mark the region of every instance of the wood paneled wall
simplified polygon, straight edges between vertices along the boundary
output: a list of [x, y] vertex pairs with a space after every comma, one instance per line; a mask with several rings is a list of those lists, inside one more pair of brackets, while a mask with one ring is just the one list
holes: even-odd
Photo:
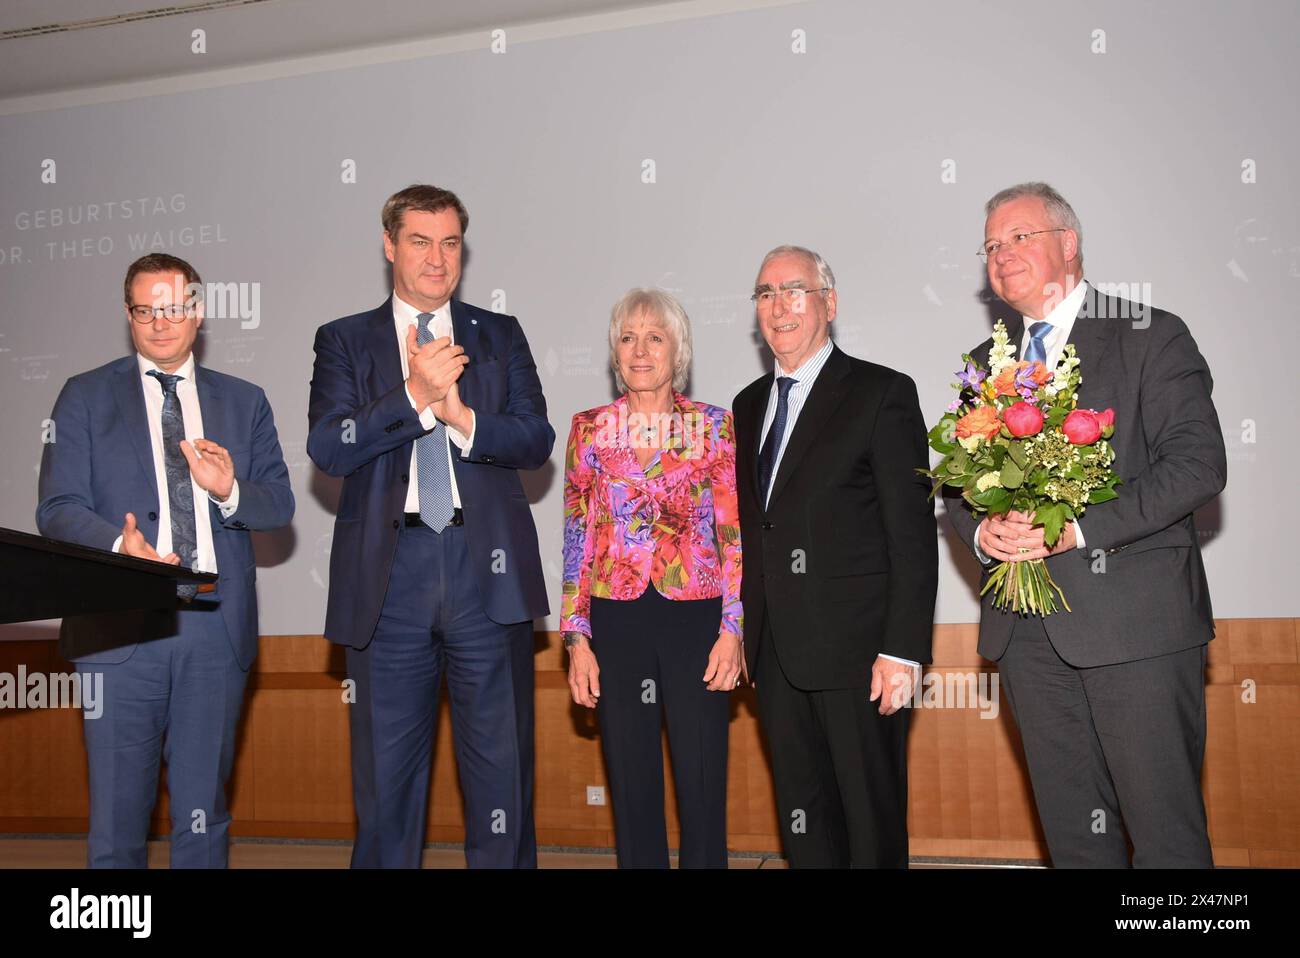
[[[1221, 619], [1207, 666], [1208, 746], [1203, 780], [1216, 862], [1222, 865], [1300, 867], [1300, 637], [1295, 619]], [[319, 636], [266, 636], [250, 682], [232, 785], [233, 835], [349, 839], [353, 830], [343, 656]], [[913, 716], [909, 745], [911, 850], [914, 856], [1043, 860], [1045, 854], [1014, 722], [1005, 707], [993, 718], [970, 702], [966, 708], [920, 708]], [[535, 826], [540, 844], [610, 848], [614, 844], [610, 808], [585, 805], [586, 786], [606, 784], [594, 715], [571, 703], [557, 634], [537, 633]], [[0, 833], [84, 833], [87, 813], [86, 762], [76, 710], [0, 710]], [[780, 850], [772, 784], [752, 691], [733, 693], [728, 792], [729, 845], [738, 852]], [[428, 828], [430, 841], [459, 841], [464, 836], [446, 700], [439, 721]], [[975, 625], [935, 626], [935, 663], [926, 674], [994, 672], [977, 654]], [[0, 641], [0, 673], [70, 671], [51, 641]], [[677, 825], [670, 771], [666, 765], [669, 841], [675, 841]], [[165, 790], [160, 790], [156, 831], [168, 831]]]

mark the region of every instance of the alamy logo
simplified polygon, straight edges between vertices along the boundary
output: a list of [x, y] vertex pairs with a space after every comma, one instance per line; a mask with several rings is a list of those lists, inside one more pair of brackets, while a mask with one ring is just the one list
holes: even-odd
[[25, 665], [19, 665], [17, 673], [0, 672], [0, 709], [83, 708], [87, 719], [97, 719], [103, 711], [103, 673], [28, 673]]
[[73, 887], [68, 895], [56, 895], [51, 900], [50, 926], [54, 929], [131, 929], [134, 938], [149, 938], [151, 933], [151, 895], [81, 895], [78, 888]]
[[164, 294], [172, 292], [171, 302], [180, 303], [191, 309], [203, 306], [205, 319], [213, 320], [238, 319], [242, 330], [257, 329], [260, 325], [260, 282], [194, 283], [181, 283], [178, 275], [175, 289], [171, 283], [156, 283], [151, 291], [156, 302], [165, 301]]

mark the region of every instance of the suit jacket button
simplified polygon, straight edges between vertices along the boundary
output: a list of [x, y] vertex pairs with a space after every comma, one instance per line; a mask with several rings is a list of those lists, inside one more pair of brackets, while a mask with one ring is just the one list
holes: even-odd
[[148, 513], [148, 519], [152, 521], [157, 521], [159, 515], [155, 512], [152, 511]]
[[773, 524], [769, 521], [764, 521], [761, 526], [762, 529], [766, 531], [773, 529]]
[[396, 520], [393, 520], [393, 527], [395, 530], [399, 528], [400, 524], [399, 520], [394, 519]]
[[482, 462], [489, 464], [495, 462], [495, 457], [491, 455], [483, 455], [481, 458]]
[[409, 476], [406, 472], [401, 475], [401, 480], [404, 484], [409, 483]]

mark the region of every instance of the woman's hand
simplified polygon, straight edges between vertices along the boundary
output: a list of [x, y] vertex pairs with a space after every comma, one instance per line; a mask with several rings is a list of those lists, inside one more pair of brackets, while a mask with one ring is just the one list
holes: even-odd
[[713, 646], [706, 671], [703, 677], [709, 691], [730, 691], [737, 687], [743, 660], [741, 640], [731, 633], [723, 631]]
[[[599, 668], [594, 653], [590, 647], [587, 637], [580, 633], [566, 633], [565, 637], [569, 655], [568, 680], [574, 702], [588, 708], [596, 708], [600, 694], [599, 681]], [[576, 637], [576, 641], [569, 641]]]

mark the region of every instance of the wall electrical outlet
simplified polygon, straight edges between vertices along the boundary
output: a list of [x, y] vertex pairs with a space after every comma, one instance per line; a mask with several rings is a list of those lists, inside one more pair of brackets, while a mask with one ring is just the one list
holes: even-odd
[[598, 805], [602, 806], [606, 804], [605, 793], [605, 788], [602, 786], [588, 786], [586, 790], [586, 803], [589, 805]]

